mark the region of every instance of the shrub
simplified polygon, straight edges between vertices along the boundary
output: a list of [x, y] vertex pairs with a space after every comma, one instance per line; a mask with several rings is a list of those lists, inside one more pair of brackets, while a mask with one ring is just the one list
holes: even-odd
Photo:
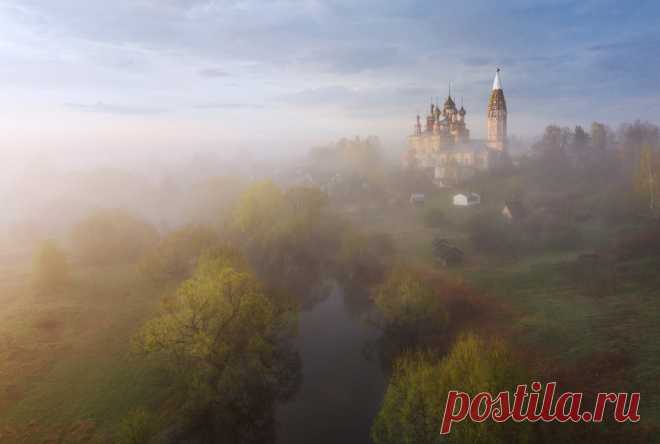
[[199, 225], [189, 225], [173, 232], [164, 237], [158, 244], [145, 255], [141, 262], [141, 270], [151, 279], [158, 282], [167, 281], [173, 279], [183, 279], [189, 277], [195, 265], [196, 261], [203, 251], [211, 249], [218, 243], [218, 238], [211, 228]]
[[381, 286], [377, 290], [374, 302], [380, 313], [385, 331], [404, 338], [408, 338], [412, 344], [419, 336], [445, 330], [448, 322], [448, 316], [444, 306], [438, 294], [428, 280], [418, 271], [410, 268], [398, 267], [393, 270]]
[[139, 408], [128, 414], [122, 421], [118, 430], [115, 442], [118, 444], [146, 444], [155, 436], [159, 429], [157, 418], [151, 413], [145, 409]]
[[498, 341], [487, 342], [474, 335], [467, 335], [460, 338], [445, 359], [439, 361], [428, 353], [407, 353], [397, 360], [381, 409], [372, 427], [372, 438], [376, 444], [431, 444], [448, 442], [460, 444], [485, 443], [489, 444], [522, 443], [529, 442], [530, 429], [527, 425], [514, 423], [499, 424], [489, 421], [478, 423], [467, 421], [454, 425], [449, 438], [439, 434], [444, 404], [450, 390], [462, 391], [472, 395], [484, 391], [495, 393], [506, 390], [514, 390], [517, 384], [527, 383], [525, 374], [506, 346]]
[[394, 242], [388, 234], [368, 234], [362, 233], [345, 226], [341, 234], [337, 258], [338, 266], [344, 279], [350, 284], [368, 285], [379, 282], [383, 277], [386, 262], [393, 254], [395, 250]]
[[72, 240], [75, 251], [85, 263], [94, 265], [115, 263], [136, 260], [143, 254], [146, 249], [156, 244], [158, 240], [158, 234], [153, 226], [140, 220], [131, 214], [123, 210], [100, 210], [91, 214], [75, 226], [72, 232]]

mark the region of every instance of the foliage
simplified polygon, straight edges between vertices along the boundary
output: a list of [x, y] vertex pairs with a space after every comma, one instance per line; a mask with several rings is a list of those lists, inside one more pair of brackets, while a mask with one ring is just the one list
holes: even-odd
[[235, 208], [232, 221], [235, 227], [242, 233], [253, 236], [257, 236], [265, 231], [269, 232], [279, 225], [281, 218], [286, 216], [285, 211], [286, 200], [283, 191], [274, 183], [267, 181], [256, 183], [249, 187], [240, 197], [236, 208]]
[[34, 260], [34, 284], [37, 289], [41, 291], [52, 290], [58, 290], [70, 282], [70, 277], [69, 266], [65, 255], [54, 241], [45, 241], [42, 244]]
[[424, 217], [424, 222], [427, 227], [433, 228], [437, 228], [441, 226], [445, 223], [445, 216], [442, 210], [438, 208], [429, 208], [424, 211], [423, 219]]
[[72, 229], [72, 242], [76, 253], [85, 263], [96, 265], [117, 263], [136, 260], [149, 248], [155, 245], [158, 240], [158, 234], [153, 226], [140, 220], [125, 210], [117, 209], [113, 210], [99, 210], [91, 214]]
[[272, 283], [280, 285], [284, 282], [295, 282], [307, 280], [311, 277], [318, 275], [322, 266], [334, 256], [339, 244], [338, 237], [342, 224], [325, 211], [327, 196], [319, 188], [309, 187], [294, 187], [285, 191], [271, 182], [260, 182], [253, 185], [241, 196], [233, 214], [231, 225], [237, 244], [245, 253], [249, 261], [261, 277]]
[[650, 144], [646, 144], [641, 147], [639, 165], [635, 177], [635, 190], [643, 199], [647, 204], [648, 209], [652, 215], [657, 212], [658, 198], [660, 192], [660, 160]]
[[172, 232], [165, 237], [142, 258], [141, 269], [150, 279], [159, 282], [189, 277], [199, 256], [206, 250], [212, 249], [218, 242], [218, 237], [212, 229], [201, 225], [189, 225]]
[[346, 280], [348, 284], [370, 285], [379, 282], [382, 278], [387, 263], [395, 252], [394, 244], [390, 236], [386, 234], [370, 234], [364, 233], [347, 226], [342, 231], [337, 259], [338, 269], [342, 278]]
[[277, 307], [265, 293], [263, 287], [251, 273], [235, 263], [235, 258], [226, 254], [206, 255], [200, 260], [194, 275], [180, 286], [174, 298], [166, 302], [162, 314], [146, 323], [136, 339], [137, 349], [151, 356], [158, 356], [186, 390], [186, 407], [197, 416], [207, 418], [206, 425], [213, 427], [222, 426], [236, 434], [232, 439], [243, 443], [244, 433], [251, 433], [252, 421], [245, 418], [253, 418], [255, 411], [267, 416], [274, 401], [290, 394], [295, 386], [297, 372], [290, 366], [297, 363], [296, 356], [286, 348], [285, 337], [292, 327], [291, 316]]
[[465, 421], [454, 425], [450, 434], [442, 437], [439, 432], [445, 401], [450, 390], [462, 391], [472, 395], [484, 391], [495, 393], [506, 390], [514, 390], [518, 383], [527, 383], [524, 373], [506, 346], [500, 341], [487, 342], [472, 334], [460, 338], [446, 358], [439, 362], [429, 353], [418, 352], [406, 354], [397, 360], [381, 409], [372, 427], [372, 438], [376, 444], [417, 444], [448, 443], [461, 444], [484, 443], [488, 444], [525, 443], [529, 441], [529, 429], [526, 425], [512, 423], [498, 424], [491, 421], [480, 423]]
[[408, 338], [412, 344], [420, 336], [436, 332], [442, 332], [448, 325], [448, 315], [438, 294], [429, 281], [417, 270], [400, 266], [395, 268], [389, 275], [383, 284], [377, 289], [374, 302], [380, 313], [385, 331], [400, 337]]
[[364, 176], [368, 176], [372, 175], [381, 161], [382, 156], [380, 142], [378, 138], [373, 136], [369, 136], [365, 140], [358, 137], [351, 139], [342, 138], [339, 141], [332, 145], [313, 148], [308, 155], [313, 169], [321, 171], [326, 171], [352, 173], [356, 173]]
[[151, 413], [143, 408], [139, 408], [129, 413], [121, 423], [114, 442], [117, 444], [145, 444], [149, 443], [159, 430], [159, 426], [157, 418]]
[[647, 146], [655, 147], [660, 146], [660, 128], [656, 125], [646, 122], [642, 122], [638, 120], [632, 123], [627, 123], [620, 126], [619, 133], [619, 138], [621, 143], [621, 147], [624, 159], [630, 169], [630, 173], [634, 172], [635, 167], [639, 164], [644, 147]]

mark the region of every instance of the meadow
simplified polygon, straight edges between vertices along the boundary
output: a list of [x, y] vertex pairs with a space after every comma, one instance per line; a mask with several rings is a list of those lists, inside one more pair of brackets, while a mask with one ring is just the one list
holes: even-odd
[[127, 264], [78, 268], [70, 286], [53, 293], [38, 293], [33, 290], [30, 280], [31, 257], [24, 255], [10, 265], [4, 264], [0, 292], [2, 308], [0, 315], [0, 442], [100, 442], [112, 436], [121, 420], [136, 407], [154, 407], [160, 404], [166, 394], [159, 371], [132, 353], [130, 345], [131, 337], [144, 320], [156, 310], [162, 293], [140, 277], [135, 264]]

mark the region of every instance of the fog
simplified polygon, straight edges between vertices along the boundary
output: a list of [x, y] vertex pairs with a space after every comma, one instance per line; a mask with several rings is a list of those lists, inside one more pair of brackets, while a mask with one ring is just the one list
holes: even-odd
[[658, 3], [631, 5], [616, 1], [476, 0], [443, 7], [436, 1], [262, 0], [0, 0], [0, 442], [22, 442], [254, 444], [353, 443], [438, 442], [443, 401], [449, 392], [504, 392], [536, 381], [557, 381], [557, 390], [585, 393], [583, 409], [592, 409], [599, 391], [642, 393], [643, 420], [610, 420], [585, 428], [586, 415], [561, 425], [558, 421], [462, 421], [450, 441], [465, 444], [487, 437], [489, 442], [620, 442], [642, 444], [660, 432], [658, 268], [660, 264], [660, 118]]
[[[56, 5], [46, 1], [8, 2], [0, 3], [0, 157], [0, 194], [6, 209], [0, 217], [2, 226], [27, 216], [57, 191], [64, 175], [107, 168], [125, 171], [155, 182], [167, 174], [176, 176], [176, 164], [210, 156], [219, 167], [248, 173], [252, 164], [279, 163], [305, 155], [309, 148], [345, 137], [376, 135], [394, 155], [403, 149], [417, 114], [424, 115], [430, 97], [444, 97], [449, 83], [468, 111], [467, 119], [474, 138], [485, 136], [485, 109], [492, 72], [496, 66], [504, 67], [504, 83], [510, 102], [510, 134], [519, 136], [528, 144], [548, 123], [589, 125], [592, 120], [613, 124], [638, 118], [640, 108], [652, 119], [660, 110], [650, 105], [645, 71], [658, 61], [652, 57], [644, 70], [622, 71], [611, 66], [626, 51], [626, 65], [638, 63], [638, 56], [624, 45], [652, 36], [655, 29], [642, 14], [636, 17], [636, 31], [626, 27], [615, 36], [625, 43], [610, 42], [606, 24], [631, 13], [624, 8], [572, 7], [564, 11], [568, 20], [589, 18], [590, 35], [549, 31], [546, 17], [555, 13], [542, 2], [528, 8], [516, 2], [505, 7], [479, 1], [452, 17], [421, 13], [400, 2], [384, 8], [324, 2], [253, 2], [173, 1], [161, 6], [151, 2], [121, 2], [109, 7], [103, 2], [70, 2]], [[531, 17], [528, 21], [516, 21], [515, 36], [507, 30], [518, 16]], [[552, 36], [551, 42], [533, 38], [538, 33]]]

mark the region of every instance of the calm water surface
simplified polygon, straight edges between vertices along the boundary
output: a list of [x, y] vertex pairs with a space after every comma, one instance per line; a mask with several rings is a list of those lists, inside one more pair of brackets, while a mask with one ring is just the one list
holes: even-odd
[[385, 377], [377, 358], [367, 359], [365, 349], [379, 337], [379, 332], [363, 321], [364, 311], [357, 305], [339, 288], [334, 288], [326, 298], [309, 310], [301, 311], [299, 319], [299, 333], [295, 345], [301, 354], [303, 382], [294, 399], [278, 407], [277, 415], [278, 423], [278, 443], [284, 444], [311, 443], [369, 443], [369, 429], [381, 403], [385, 388]]

